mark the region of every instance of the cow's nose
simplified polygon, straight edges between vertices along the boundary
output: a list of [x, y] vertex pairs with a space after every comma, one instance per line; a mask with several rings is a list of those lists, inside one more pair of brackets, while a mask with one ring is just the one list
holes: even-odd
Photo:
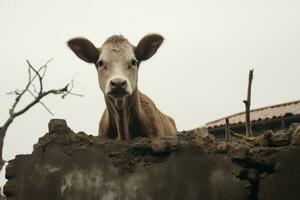
[[110, 84], [112, 89], [118, 88], [123, 89], [125, 89], [127, 86], [127, 81], [123, 79], [119, 78], [117, 78], [112, 80], [111, 80]]

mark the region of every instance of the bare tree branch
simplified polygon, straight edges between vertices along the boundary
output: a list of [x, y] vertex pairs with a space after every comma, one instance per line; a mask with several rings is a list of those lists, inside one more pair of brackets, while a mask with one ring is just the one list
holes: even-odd
[[[72, 91], [74, 87], [74, 80], [72, 80], [70, 84], [66, 84], [64, 87], [57, 89], [52, 89], [44, 91], [44, 77], [45, 77], [48, 65], [52, 60], [51, 58], [43, 65], [38, 69], [34, 68], [28, 60], [26, 60], [28, 67], [28, 80], [24, 89], [20, 90], [16, 89], [15, 91], [7, 93], [8, 94], [13, 94], [17, 95], [14, 102], [12, 106], [9, 110], [9, 117], [6, 121], [0, 128], [0, 172], [5, 162], [2, 157], [3, 143], [8, 128], [15, 118], [23, 114], [31, 108], [38, 103], [42, 105], [51, 115], [55, 115], [53, 113], [41, 100], [45, 97], [52, 94], [55, 95], [61, 95], [62, 99], [69, 95], [82, 96], [84, 95], [73, 93]], [[22, 98], [27, 91], [33, 98], [33, 100], [21, 109], [16, 112], [16, 108]], [[38, 78], [39, 91], [34, 84], [35, 78]], [[31, 86], [34, 91], [33, 93], [30, 89]], [[34, 72], [34, 75], [31, 73]]]
[[[68, 92], [67, 94], [74, 95], [74, 96], [83, 97], [84, 95], [72, 92]], [[63, 98], [64, 98], [64, 97], [63, 96]]]
[[33, 84], [30, 86], [32, 87], [35, 94], [39, 93], [37, 91], [37, 90], [36, 86]]
[[42, 102], [40, 101], [39, 103], [47, 110], [50, 115], [54, 116], [53, 112]]
[[22, 92], [20, 91], [16, 89], [16, 90], [9, 92], [5, 93], [8, 95], [18, 95]]
[[[43, 92], [43, 77], [39, 74], [41, 73], [39, 73], [42, 68], [41, 68], [38, 70], [35, 69], [28, 60], [26, 61], [30, 69], [34, 71], [39, 80], [40, 89], [39, 94], [42, 92]], [[47, 66], [46, 64], [45, 67]]]
[[45, 92], [40, 92], [38, 96], [30, 103], [22, 109], [19, 111], [12, 114], [13, 118], [14, 118], [24, 113], [28, 110], [33, 106], [38, 103], [42, 99], [46, 96], [50, 94], [54, 94], [57, 95], [61, 94], [63, 95], [68, 92], [68, 83], [66, 86], [60, 89], [55, 89], [49, 90]]
[[[41, 101], [38, 102], [47, 110], [50, 115], [54, 116], [53, 112]], [[35, 98], [37, 98], [31, 90], [28, 90], [29, 93]]]
[[63, 96], [62, 94], [62, 98], [64, 98], [68, 95], [70, 94], [71, 95], [82, 97], [84, 96], [82, 94], [78, 94], [73, 92], [72, 91], [74, 87], [74, 78], [76, 77], [73, 77], [73, 79], [71, 81], [69, 89]]

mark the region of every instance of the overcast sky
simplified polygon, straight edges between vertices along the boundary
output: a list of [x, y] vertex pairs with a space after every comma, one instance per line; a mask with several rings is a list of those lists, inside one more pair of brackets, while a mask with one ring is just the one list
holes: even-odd
[[[237, 0], [181, 1], [167, 0], [163, 1], [159, 0], [144, 1], [138, 0], [74, 1], [50, 0], [46, 1], [34, 0], [19, 1], [15, 0], [0, 0], [0, 7], [0, 56], [0, 100], [0, 123], [8, 118], [8, 111], [15, 97], [6, 95], [6, 92], [24, 87], [27, 77], [27, 66], [25, 60], [29, 59], [37, 68], [51, 58], [55, 58], [48, 68], [46, 88], [59, 88], [75, 77], [76, 83], [75, 92], [84, 94], [83, 98], [70, 96], [64, 100], [54, 96], [43, 100], [54, 113], [56, 118], [65, 118], [74, 131], [83, 131], [96, 136], [100, 117], [105, 107], [103, 96], [99, 88], [96, 71], [94, 67], [79, 60], [66, 46], [66, 40], [76, 36], [88, 37], [96, 46], [100, 46], [105, 39], [113, 34], [122, 34], [135, 45], [146, 33], [156, 32], [165, 36], [165, 42], [152, 58], [141, 65], [139, 73], [139, 89], [154, 100], [158, 108], [174, 118], [180, 131], [195, 128], [215, 119], [244, 110], [243, 100], [246, 96], [247, 83], [249, 69], [254, 68], [254, 72], [252, 104], [253, 108], [300, 99], [299, 91], [300, 79], [300, 2], [296, 0], [257, 0], [245, 1]], [[4, 159], [11, 159], [17, 154], [31, 153], [33, 144], [47, 131], [47, 122], [53, 117], [38, 105], [14, 122], [8, 131], [4, 147]]]

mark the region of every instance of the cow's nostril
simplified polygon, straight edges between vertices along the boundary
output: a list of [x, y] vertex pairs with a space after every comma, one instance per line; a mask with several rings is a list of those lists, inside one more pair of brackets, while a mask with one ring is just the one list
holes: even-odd
[[115, 82], [111, 81], [111, 86], [115, 87], [117, 84]]
[[126, 80], [122, 82], [121, 86], [124, 88], [128, 85], [127, 84]]
[[127, 87], [127, 81], [123, 79], [118, 79], [120, 78], [112, 80], [111, 79], [110, 84], [112, 88], [116, 88], [117, 90], [117, 88], [121, 89], [121, 88], [123, 89]]

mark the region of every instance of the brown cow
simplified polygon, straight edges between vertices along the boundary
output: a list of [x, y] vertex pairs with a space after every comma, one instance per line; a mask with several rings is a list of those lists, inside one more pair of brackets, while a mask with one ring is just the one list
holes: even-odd
[[99, 84], [101, 89], [104, 94], [106, 104], [106, 108], [100, 121], [99, 130], [99, 134], [105, 136], [119, 140], [129, 140], [139, 136], [153, 137], [168, 136], [176, 134], [176, 126], [172, 118], [169, 117], [158, 110], [153, 102], [145, 95], [140, 92], [137, 86], [138, 74], [138, 70], [141, 62], [146, 60], [153, 56], [163, 41], [163, 36], [156, 34], [150, 34], [142, 38], [136, 47], [131, 44], [127, 39], [120, 35], [115, 35], [108, 38], [100, 48], [96, 48], [90, 41], [84, 38], [75, 38], [68, 41], [68, 45], [78, 57], [86, 62], [95, 64], [98, 74]]

